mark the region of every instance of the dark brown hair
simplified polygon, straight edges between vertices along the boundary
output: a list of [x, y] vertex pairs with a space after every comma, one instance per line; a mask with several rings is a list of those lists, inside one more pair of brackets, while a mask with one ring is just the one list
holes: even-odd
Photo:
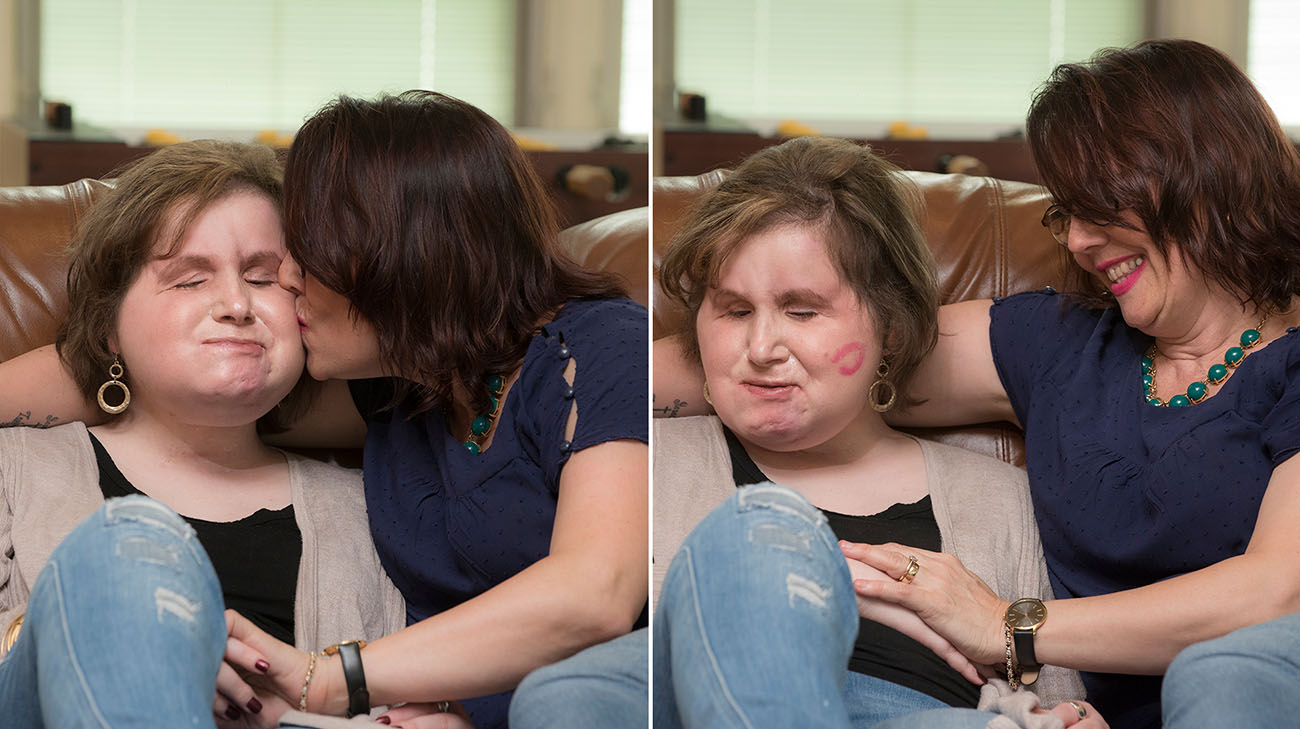
[[[1243, 301], [1284, 310], [1300, 289], [1300, 158], [1269, 107], [1244, 73], [1218, 50], [1189, 40], [1156, 40], [1123, 49], [1103, 49], [1086, 63], [1059, 65], [1034, 99], [1027, 120], [1028, 139], [1041, 176], [1057, 203], [1073, 214], [1100, 223], [1114, 223], [1120, 210], [1132, 209], [1161, 253], [1176, 247], [1189, 266]], [[1100, 290], [1090, 276], [1072, 266], [1082, 290]]]
[[843, 280], [870, 311], [885, 340], [891, 378], [904, 404], [916, 404], [907, 398], [907, 388], [917, 365], [937, 342], [938, 289], [934, 262], [914, 216], [920, 204], [915, 191], [896, 168], [865, 147], [840, 139], [803, 136], [752, 154], [715, 188], [697, 201], [664, 257], [659, 271], [661, 288], [686, 308], [682, 340], [688, 358], [698, 362], [699, 346], [695, 320], [708, 289], [717, 286], [720, 269], [733, 250], [746, 238], [779, 226], [796, 225], [822, 230], [831, 256]]
[[[85, 397], [93, 400], [115, 358], [107, 340], [116, 332], [120, 304], [145, 265], [152, 259], [164, 233], [171, 236], [165, 256], [174, 255], [190, 225], [212, 204], [242, 190], [264, 195], [280, 212], [283, 188], [281, 170], [274, 153], [265, 146], [202, 139], [164, 147], [119, 170], [113, 187], [97, 200], [73, 232], [67, 285], [69, 309], [56, 338], [57, 352]], [[278, 406], [258, 421], [260, 432], [281, 431], [307, 408], [315, 389], [306, 373], [295, 388]], [[130, 385], [130, 362], [124, 361], [125, 381]]]
[[412, 91], [373, 100], [340, 97], [309, 119], [295, 137], [286, 163], [286, 239], [289, 250], [306, 273], [349, 300], [352, 313], [373, 325], [385, 366], [409, 382], [399, 383], [398, 400], [413, 392], [419, 399], [413, 412], [451, 404], [456, 381], [476, 398], [486, 399], [485, 374], [509, 372], [519, 365], [538, 326], [569, 299], [622, 296], [623, 290], [614, 275], [585, 270], [561, 252], [555, 210], [526, 157], [504, 127], [476, 107], [437, 92]]

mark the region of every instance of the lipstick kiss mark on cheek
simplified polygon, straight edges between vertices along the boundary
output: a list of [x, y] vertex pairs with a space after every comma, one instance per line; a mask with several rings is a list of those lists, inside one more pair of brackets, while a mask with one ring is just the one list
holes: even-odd
[[843, 359], [844, 363], [839, 366], [839, 373], [845, 376], [851, 376], [861, 368], [865, 358], [864, 344], [860, 342], [851, 342], [840, 347], [829, 360], [833, 363], [838, 363]]

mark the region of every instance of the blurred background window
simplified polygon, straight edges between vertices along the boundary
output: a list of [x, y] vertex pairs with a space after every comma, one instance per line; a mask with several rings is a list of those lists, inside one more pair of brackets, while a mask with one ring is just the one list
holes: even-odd
[[746, 119], [798, 115], [801, 119], [824, 120], [851, 119], [1022, 123], [1031, 94], [1058, 62], [1085, 58], [1099, 47], [1130, 44], [1143, 36], [1144, 3], [1134, 0], [1002, 0], [978, 2], [963, 0], [806, 0], [798, 4], [763, 0], [676, 0], [676, 88], [706, 94], [710, 110]]
[[626, 134], [649, 135], [652, 116], [651, 84], [652, 62], [651, 30], [652, 0], [623, 0], [619, 119], [619, 129]]
[[[40, 88], [43, 99], [72, 102], [77, 121], [120, 130], [151, 127], [236, 131], [272, 128], [291, 132], [330, 98], [342, 93], [366, 97], [413, 88], [436, 89], [473, 103], [511, 127], [521, 118], [519, 86], [525, 64], [535, 61], [520, 47], [526, 3], [515, 0], [235, 0], [40, 0]], [[620, 128], [626, 133], [648, 133], [650, 110], [650, 0], [604, 0], [616, 9], [599, 15], [623, 20], [612, 30], [621, 43], [618, 89], [607, 89], [606, 98], [619, 99]]]
[[1300, 66], [1300, 4], [1292, 0], [1251, 0], [1248, 43], [1248, 71], [1284, 126], [1300, 128], [1300, 85], [1296, 80], [1296, 73]]
[[514, 119], [515, 0], [386, 0], [361, 4], [344, 0], [41, 0], [41, 87], [44, 98], [74, 100], [78, 120], [109, 127], [158, 127], [252, 129], [275, 128], [294, 130], [327, 100], [341, 93], [366, 96], [415, 88], [435, 88], [476, 104], [500, 120]]

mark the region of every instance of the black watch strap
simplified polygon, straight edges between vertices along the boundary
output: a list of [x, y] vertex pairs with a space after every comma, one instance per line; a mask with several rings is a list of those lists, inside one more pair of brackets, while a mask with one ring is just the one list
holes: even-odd
[[1028, 685], [1032, 684], [1037, 680], [1041, 667], [1036, 658], [1034, 647], [1035, 631], [1026, 629], [1013, 629], [1013, 636], [1016, 655], [1016, 659], [1021, 671], [1019, 682]]
[[369, 713], [371, 706], [361, 656], [361, 644], [354, 641], [348, 641], [337, 644], [337, 650], [343, 670], [348, 697], [348, 704], [347, 715], [351, 717]]

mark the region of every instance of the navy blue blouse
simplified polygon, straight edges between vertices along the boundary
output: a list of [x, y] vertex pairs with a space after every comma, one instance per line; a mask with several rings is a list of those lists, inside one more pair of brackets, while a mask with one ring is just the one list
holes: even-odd
[[[441, 612], [482, 593], [548, 555], [562, 468], [573, 452], [618, 438], [648, 441], [648, 317], [645, 308], [627, 299], [571, 301], [532, 339], [517, 380], [506, 397], [491, 446], [478, 456], [463, 447], [464, 433], [450, 434], [439, 409], [408, 420], [409, 406], [383, 410], [393, 391], [393, 381], [383, 379], [350, 382], [353, 397], [368, 426], [363, 461], [365, 491], [371, 530], [381, 562], [406, 600], [408, 625]], [[464, 702], [478, 728], [505, 726], [510, 692]], [[564, 439], [566, 421], [576, 399], [578, 417], [572, 443]], [[576, 367], [572, 388], [562, 376], [571, 357]]]
[[[1049, 290], [1015, 295], [997, 301], [991, 310], [990, 340], [997, 371], [1025, 432], [1029, 482], [1053, 589], [1058, 598], [1091, 596], [1138, 587], [1204, 567], [1245, 552], [1272, 470], [1300, 449], [1300, 338], [1293, 329], [1266, 347], [1252, 350], [1216, 394], [1199, 404], [1180, 408], [1155, 408], [1144, 401], [1140, 361], [1152, 338], [1126, 325], [1118, 309], [1088, 310]], [[1160, 726], [1159, 678], [1083, 673], [1089, 696], [1116, 729]]]

